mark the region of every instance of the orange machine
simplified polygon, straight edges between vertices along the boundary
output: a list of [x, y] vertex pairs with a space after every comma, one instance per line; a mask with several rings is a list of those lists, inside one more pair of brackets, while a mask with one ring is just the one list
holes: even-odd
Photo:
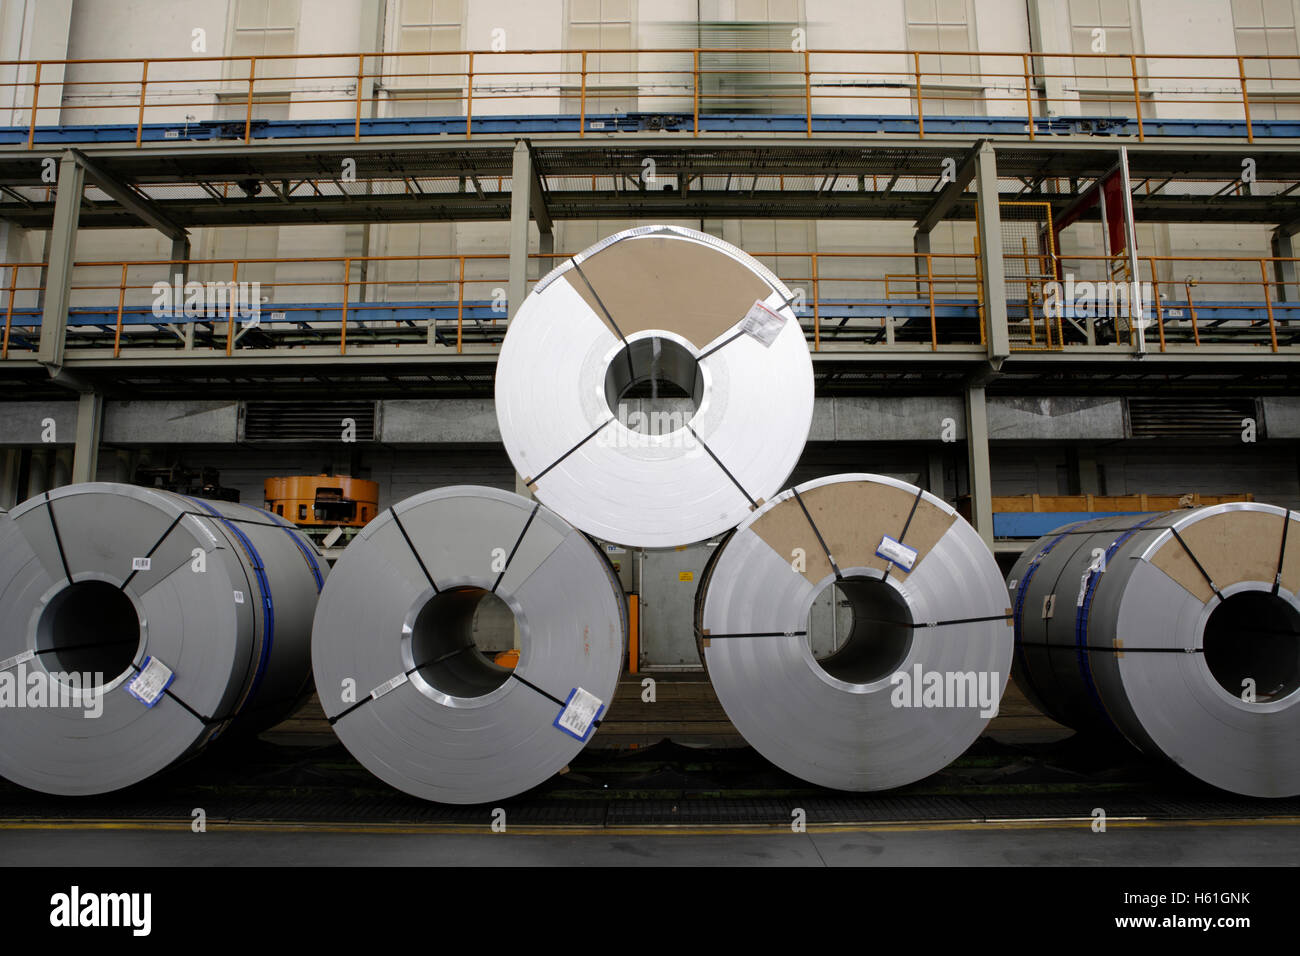
[[265, 508], [303, 528], [327, 528], [338, 527], [360, 529], [376, 516], [378, 509], [378, 484], [372, 481], [344, 476], [316, 476], [272, 477], [264, 481]]

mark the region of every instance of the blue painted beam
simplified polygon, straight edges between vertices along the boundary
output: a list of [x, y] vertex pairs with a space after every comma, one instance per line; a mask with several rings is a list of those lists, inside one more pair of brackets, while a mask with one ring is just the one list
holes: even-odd
[[[569, 114], [476, 115], [470, 122], [472, 134], [509, 136], [533, 133], [579, 133], [579, 117]], [[920, 121], [909, 115], [813, 114], [813, 133], [890, 134], [913, 137], [920, 133]], [[586, 116], [586, 131], [597, 133], [626, 132], [692, 132], [695, 124], [691, 113], [667, 112], [663, 113], [593, 114]], [[249, 132], [252, 139], [353, 138], [358, 128], [355, 119], [317, 119], [309, 120], [253, 120]], [[707, 113], [700, 116], [700, 129], [709, 132], [755, 132], [805, 134], [809, 123], [805, 114], [772, 114], [766, 115]], [[244, 140], [245, 122], [237, 120], [145, 124], [139, 131], [144, 142]], [[465, 136], [466, 117], [362, 118], [359, 131], [362, 136]], [[1028, 123], [1023, 116], [937, 116], [924, 117], [925, 131], [934, 134], [1028, 136]], [[78, 143], [134, 143], [138, 129], [134, 124], [37, 125], [33, 142], [42, 145]], [[1143, 118], [1143, 133], [1149, 137], [1247, 138], [1244, 120]], [[1034, 118], [1036, 135], [1077, 135], [1137, 137], [1137, 121], [1126, 117], [1073, 117]], [[1251, 128], [1256, 138], [1300, 138], [1300, 120], [1254, 120]], [[27, 143], [28, 127], [0, 127], [0, 144], [19, 145]]]
[[[457, 307], [455, 300], [370, 303], [348, 303], [349, 323], [376, 321], [425, 322], [433, 318], [440, 322], [455, 322]], [[929, 299], [898, 299], [889, 301], [842, 302], [821, 306], [819, 312], [823, 325], [840, 319], [893, 317], [900, 320], [929, 320]], [[266, 325], [305, 323], [340, 323], [343, 317], [340, 303], [289, 303], [264, 306], [261, 321]], [[1236, 302], [1196, 303], [1198, 324], [1221, 321], [1264, 322], [1268, 313], [1264, 302]], [[159, 317], [143, 306], [127, 306], [123, 311], [123, 327], [226, 321], [226, 317]], [[70, 310], [69, 325], [73, 327], [114, 327], [117, 319], [116, 305], [99, 307], [81, 306]], [[935, 313], [938, 320], [977, 320], [978, 312], [974, 299], [935, 299]], [[505, 314], [494, 309], [491, 300], [466, 300], [462, 308], [465, 322], [504, 322]], [[1300, 303], [1274, 302], [1271, 306], [1276, 322], [1300, 320]], [[41, 323], [39, 310], [32, 308], [14, 308], [13, 327], [38, 327]], [[1187, 319], [1191, 315], [1186, 303], [1166, 302], [1161, 305], [1165, 320]], [[1025, 300], [1009, 300], [1008, 305], [1013, 318], [1026, 309]], [[271, 320], [272, 313], [285, 312], [284, 319]], [[810, 311], [799, 314], [804, 321], [812, 320]], [[1065, 309], [1066, 318], [1072, 317], [1072, 310]], [[1171, 309], [1182, 315], [1170, 315]]]
[[994, 512], [994, 538], [1019, 538], [1036, 539], [1073, 523], [1099, 518], [1126, 515], [1134, 515], [1147, 514], [1151, 512], [1124, 512], [1103, 511], [1099, 512]]

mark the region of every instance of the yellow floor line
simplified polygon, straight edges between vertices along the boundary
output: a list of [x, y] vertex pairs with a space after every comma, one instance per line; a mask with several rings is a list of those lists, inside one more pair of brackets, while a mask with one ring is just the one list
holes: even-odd
[[[209, 820], [207, 832], [327, 833], [361, 835], [395, 834], [406, 835], [504, 835], [492, 832], [487, 819], [481, 824], [457, 824], [409, 825], [257, 821], [233, 823]], [[791, 831], [787, 824], [761, 826], [745, 825], [728, 826], [679, 824], [675, 825], [629, 827], [594, 827], [585, 825], [509, 826], [505, 834], [536, 836], [701, 836], [770, 835]], [[806, 833], [919, 832], [970, 831], [997, 829], [1082, 829], [1091, 827], [1092, 817], [1034, 818], [983, 821], [977, 820], [924, 823], [807, 824]], [[190, 821], [118, 821], [86, 819], [82, 820], [0, 821], [0, 830], [56, 831], [61, 830], [190, 832]], [[1250, 818], [1169, 820], [1138, 817], [1108, 817], [1107, 828], [1144, 828], [1278, 826], [1300, 826], [1300, 816]]]

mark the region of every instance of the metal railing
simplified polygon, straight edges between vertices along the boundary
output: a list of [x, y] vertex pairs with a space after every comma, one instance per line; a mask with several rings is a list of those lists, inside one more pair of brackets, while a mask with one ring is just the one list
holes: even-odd
[[943, 115], [1023, 118], [1028, 137], [1038, 136], [1038, 123], [1071, 116], [1098, 116], [1132, 124], [1140, 141], [1159, 115], [1242, 121], [1248, 142], [1263, 111], [1300, 119], [1300, 78], [1284, 75], [1294, 56], [952, 51], [740, 49], [691, 48], [350, 53], [0, 61], [0, 101], [9, 101], [9, 128], [27, 128], [27, 146], [34, 147], [41, 125], [72, 125], [81, 111], [93, 125], [133, 125], [138, 146], [148, 124], [217, 121], [241, 126], [244, 142], [252, 140], [255, 123], [270, 118], [351, 120], [354, 138], [361, 139], [363, 121], [387, 117], [443, 116], [463, 120], [465, 138], [474, 136], [474, 118], [515, 114], [572, 116], [579, 137], [589, 132], [588, 116], [606, 114], [598, 106], [608, 101], [687, 118], [692, 135], [700, 135], [702, 116], [762, 113], [802, 118], [804, 134], [812, 137], [817, 116], [870, 115], [911, 120], [923, 138], [927, 121]]
[[[409, 256], [83, 261], [74, 264], [67, 347], [111, 350], [115, 358], [127, 350], [199, 350], [227, 357], [244, 348], [335, 349], [343, 356], [370, 345], [439, 345], [458, 353], [492, 351], [504, 336], [507, 316], [508, 258], [506, 253]], [[1250, 345], [1277, 352], [1300, 341], [1300, 259], [1278, 257], [1140, 256], [1142, 307], [1099, 305], [1098, 285], [1115, 295], [1117, 257], [1062, 254], [1054, 271], [1013, 276], [1023, 253], [1007, 252], [1008, 326], [1015, 349], [1132, 348], [1140, 320], [1163, 352], [1171, 346]], [[756, 252], [797, 295], [793, 305], [813, 351], [893, 347], [934, 351], [986, 343], [986, 293], [977, 253]], [[0, 302], [5, 318], [0, 358], [34, 354], [38, 343], [45, 262], [0, 263]], [[557, 253], [529, 255], [538, 276], [567, 256]]]

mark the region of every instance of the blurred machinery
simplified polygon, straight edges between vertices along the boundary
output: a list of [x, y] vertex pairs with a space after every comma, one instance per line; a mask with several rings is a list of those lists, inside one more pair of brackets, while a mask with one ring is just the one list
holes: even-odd
[[272, 477], [264, 481], [265, 508], [293, 523], [326, 550], [327, 559], [335, 557], [354, 535], [378, 514], [379, 485], [373, 481], [345, 476], [319, 475], [313, 476]]
[[132, 484], [140, 486], [173, 492], [197, 498], [239, 503], [240, 493], [237, 489], [220, 486], [220, 470], [210, 467], [191, 469], [179, 464], [167, 466], [151, 466], [147, 464], [137, 467]]

